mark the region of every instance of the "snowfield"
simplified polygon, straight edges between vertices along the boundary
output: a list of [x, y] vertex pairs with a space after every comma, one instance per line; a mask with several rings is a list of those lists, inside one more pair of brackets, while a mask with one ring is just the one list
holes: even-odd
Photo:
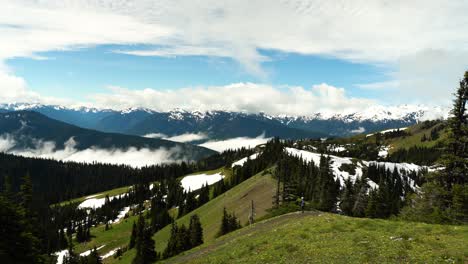
[[248, 159], [253, 160], [257, 158], [259, 154], [260, 153], [255, 153], [248, 157], [246, 157], [237, 161], [233, 163], [231, 167], [239, 166], [243, 166], [245, 162], [247, 162]]
[[194, 191], [200, 189], [204, 185], [208, 184], [209, 185], [213, 184], [223, 179], [224, 177], [225, 176], [220, 173], [210, 174], [212, 175], [205, 174], [201, 174], [185, 176], [181, 181], [182, 186], [186, 192], [190, 191]]
[[[363, 161], [357, 162], [356, 167], [356, 173], [353, 175], [345, 171], [341, 171], [340, 168], [342, 164], [352, 164], [352, 158], [346, 157], [340, 157], [331, 155], [327, 155], [331, 158], [332, 163], [331, 168], [336, 179], [340, 180], [340, 184], [343, 188], [345, 179], [351, 179], [351, 181], [355, 182], [355, 180], [363, 175], [363, 165], [366, 166], [373, 165], [384, 166], [392, 172], [395, 168], [399, 171], [405, 171], [408, 173], [412, 171], [420, 172], [423, 169], [427, 169], [427, 166], [421, 166], [413, 164], [405, 163], [380, 162], [376, 161]], [[321, 154], [308, 151], [301, 150], [293, 148], [285, 148], [285, 150], [289, 155], [298, 157], [302, 157], [307, 162], [313, 161], [317, 167], [320, 163], [320, 158]], [[414, 190], [417, 187], [412, 179], [407, 176], [407, 181]], [[378, 188], [378, 184], [369, 179], [368, 183], [371, 188]]]
[[[102, 207], [105, 203], [105, 197], [103, 198], [94, 198], [88, 199], [84, 201], [79, 205], [78, 206], [79, 209], [88, 208], [94, 208], [94, 209]], [[125, 197], [126, 193], [123, 194], [109, 197], [109, 201], [110, 201], [116, 197], [120, 197], [118, 198]]]

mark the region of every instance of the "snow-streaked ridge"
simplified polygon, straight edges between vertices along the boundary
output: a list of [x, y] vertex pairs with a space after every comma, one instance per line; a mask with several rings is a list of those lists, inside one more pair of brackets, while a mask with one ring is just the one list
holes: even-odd
[[123, 114], [128, 114], [137, 111], [144, 111], [148, 113], [168, 113], [169, 119], [176, 120], [181, 120], [188, 118], [199, 120], [213, 117], [220, 113], [230, 113], [236, 115], [257, 115], [266, 119], [279, 121], [285, 124], [296, 121], [300, 121], [304, 122], [316, 120], [340, 120], [348, 123], [353, 122], [371, 121], [375, 122], [379, 121], [398, 120], [413, 120], [420, 121], [438, 119], [446, 119], [449, 114], [449, 108], [437, 106], [415, 105], [402, 105], [392, 106], [374, 105], [359, 111], [351, 111], [335, 112], [325, 111], [308, 114], [300, 115], [269, 114], [261, 112], [257, 113], [251, 113], [242, 111], [236, 112], [221, 110], [223, 109], [202, 111], [198, 110], [187, 110], [178, 108], [165, 111], [160, 111], [142, 107], [132, 107], [124, 109], [108, 109], [78, 105], [74, 106], [52, 105], [47, 105], [36, 103], [11, 103], [7, 104], [0, 104], [0, 109], [4, 109], [13, 111], [38, 109], [48, 107], [54, 108], [56, 110], [70, 110], [84, 112], [117, 112]]
[[[407, 173], [413, 171], [418, 172], [424, 169], [428, 169], [427, 167], [414, 164], [406, 163], [378, 162], [380, 161], [363, 161], [357, 162], [356, 167], [356, 173], [353, 175], [345, 171], [341, 171], [340, 168], [342, 164], [352, 164], [352, 158], [346, 157], [340, 157], [332, 155], [324, 155], [329, 156], [332, 162], [331, 167], [335, 177], [335, 180], [338, 179], [342, 188], [344, 185], [344, 180], [350, 179], [354, 182], [359, 177], [363, 176], [363, 165], [366, 166], [372, 165], [383, 166], [387, 169], [391, 171], [396, 170], [400, 171], [405, 170]], [[285, 148], [285, 150], [289, 155], [299, 157], [309, 162], [312, 161], [317, 165], [321, 164], [320, 163], [321, 154], [308, 151], [291, 148]], [[413, 189], [417, 187], [414, 181], [408, 177], [406, 180]], [[374, 188], [378, 187], [377, 183], [373, 182], [370, 179], [368, 182], [371, 187]]]

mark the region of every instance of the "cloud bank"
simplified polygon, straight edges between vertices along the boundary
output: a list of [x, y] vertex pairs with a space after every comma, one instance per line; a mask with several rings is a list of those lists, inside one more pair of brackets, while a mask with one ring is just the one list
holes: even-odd
[[183, 143], [188, 142], [198, 141], [207, 139], [208, 137], [206, 134], [202, 133], [185, 133], [187, 134], [183, 134], [171, 137], [165, 138], [166, 139], [171, 141]]
[[159, 138], [172, 141], [174, 142], [178, 142], [183, 143], [197, 141], [208, 139], [208, 135], [204, 133], [200, 132], [201, 133], [187, 133], [170, 137], [162, 133], [151, 133], [143, 136], [143, 137], [150, 138]]
[[98, 162], [119, 165], [123, 164], [135, 167], [141, 167], [159, 164], [178, 162], [186, 159], [175, 159], [174, 157], [181, 153], [180, 149], [176, 147], [170, 149], [162, 148], [153, 150], [144, 148], [140, 149], [132, 147], [125, 149], [109, 149], [91, 148], [80, 150], [74, 148], [77, 144], [72, 137], [64, 144], [63, 148], [58, 148], [54, 142], [34, 139], [34, 148], [18, 148], [16, 138], [9, 134], [4, 134], [0, 136], [0, 152], [8, 153], [26, 157], [53, 159], [57, 160], [89, 163]]
[[239, 137], [225, 140], [215, 141], [209, 141], [199, 145], [200, 146], [208, 148], [214, 150], [218, 152], [222, 152], [226, 150], [232, 149], [236, 149], [244, 147], [247, 148], [253, 148], [258, 145], [266, 143], [267, 141], [271, 139], [272, 138], [265, 138], [264, 135], [261, 135], [255, 138], [243, 137]]
[[254, 113], [263, 112], [274, 115], [284, 114], [289, 115], [308, 115], [320, 112], [338, 112], [359, 110], [375, 103], [373, 100], [351, 97], [346, 94], [345, 89], [336, 87], [323, 83], [308, 89], [298, 86], [275, 87], [270, 85], [250, 83], [236, 83], [232, 85], [204, 87], [194, 87], [171, 90], [157, 90], [153, 89], [135, 90], [118, 87], [109, 87], [111, 94], [96, 94], [91, 97], [97, 106], [105, 108], [109, 107], [124, 109], [136, 106], [149, 108], [159, 111], [165, 111], [180, 108], [187, 110], [209, 111], [213, 110], [242, 111]]

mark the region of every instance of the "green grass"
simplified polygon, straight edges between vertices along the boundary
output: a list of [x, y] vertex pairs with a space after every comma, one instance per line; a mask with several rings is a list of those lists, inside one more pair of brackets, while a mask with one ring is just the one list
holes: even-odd
[[407, 128], [409, 129], [405, 130], [411, 134], [408, 136], [395, 138], [393, 139], [389, 139], [385, 141], [386, 144], [392, 146], [390, 153], [399, 149], [407, 149], [414, 146], [425, 147], [433, 147], [446, 139], [448, 134], [446, 130], [439, 131], [440, 137], [436, 140], [427, 141], [421, 142], [421, 139], [424, 133], [428, 139], [430, 136], [430, 132], [433, 127], [428, 128], [424, 129], [422, 128], [422, 124], [418, 124]]
[[[270, 174], [263, 175], [259, 173], [223, 194], [217, 197], [201, 207], [184, 216], [177, 220], [177, 224], [183, 224], [188, 225], [190, 218], [193, 214], [198, 214], [204, 231], [204, 241], [210, 241], [214, 239], [219, 229], [223, 211], [223, 207], [226, 207], [228, 211], [234, 212], [243, 225], [248, 221], [251, 200], [254, 200], [256, 210], [256, 217], [262, 217], [272, 205], [272, 200], [276, 187], [276, 183], [273, 179]], [[163, 251], [167, 244], [170, 233], [170, 226], [167, 227], [156, 233], [154, 237], [156, 244], [156, 248], [159, 252]]]
[[[424, 123], [420, 123], [409, 127], [405, 131], [410, 135], [386, 139], [382, 139], [381, 144], [391, 146], [389, 152], [392, 153], [400, 149], [408, 149], [415, 146], [422, 147], [433, 147], [440, 143], [446, 139], [448, 133], [446, 128], [438, 132], [440, 136], [437, 140], [433, 140], [421, 142], [421, 139], [424, 133], [429, 139], [431, 130], [436, 127], [444, 124], [442, 123], [437, 123], [434, 125], [426, 128]], [[345, 138], [338, 138], [331, 141], [331, 143], [335, 144], [364, 143], [375, 143], [376, 139], [375, 132], [374, 135], [366, 137], [366, 134], [361, 134]]]
[[[98, 247], [105, 245], [99, 252], [102, 255], [116, 248], [128, 245], [130, 237], [133, 222], [137, 220], [137, 216], [131, 216], [127, 219], [125, 219], [118, 223], [112, 225], [112, 229], [106, 231], [104, 224], [91, 229], [92, 240], [88, 242], [79, 244], [75, 242], [75, 250], [78, 254], [91, 249], [95, 246]], [[226, 205], [227, 208], [233, 208], [242, 218], [245, 214], [244, 205], [240, 206], [233, 205], [237, 200], [242, 201], [241, 196], [244, 196], [244, 200], [251, 198], [255, 200], [256, 190], [251, 188], [272, 181], [271, 176], [267, 175], [261, 179], [255, 178], [256, 180], [251, 179], [241, 184], [246, 191], [242, 193], [241, 188], [234, 188], [228, 192], [231, 194], [223, 194], [227, 197], [231, 197]], [[130, 263], [135, 250], [131, 250], [124, 253], [120, 260], [112, 257], [105, 259], [104, 263]], [[168, 234], [158, 232], [156, 235], [157, 239], [156, 245], [158, 250], [162, 251], [167, 244]], [[206, 174], [213, 174], [221, 171], [228, 179], [232, 174], [231, 169], [221, 168], [214, 170], [194, 173], [189, 175]], [[123, 187], [98, 194], [97, 198], [105, 197], [106, 194], [115, 195], [128, 191], [128, 187]], [[261, 204], [259, 204], [258, 214], [263, 215], [266, 208]], [[194, 212], [178, 220], [187, 223]], [[215, 215], [219, 215], [220, 222], [222, 212], [222, 204], [216, 208], [221, 208]], [[177, 215], [177, 210], [171, 208], [170, 215]], [[218, 202], [214, 204], [218, 206], [221, 199], [221, 195], [209, 203], [217, 199]], [[74, 199], [77, 202], [85, 200], [86, 197]], [[249, 191], [255, 193], [254, 197], [248, 195]], [[206, 214], [206, 209], [200, 214]], [[268, 205], [271, 206], [271, 197]], [[204, 220], [207, 219], [202, 217], [202, 225]]]
[[[228, 211], [233, 211], [243, 224], [247, 222], [249, 213], [251, 200], [254, 200], [255, 206], [256, 217], [259, 218], [267, 214], [267, 210], [272, 207], [272, 198], [276, 189], [276, 182], [270, 174], [259, 173], [223, 194], [210, 201], [206, 204], [190, 213], [182, 217], [176, 221], [179, 225], [182, 224], [188, 225], [190, 217], [194, 214], [198, 214], [204, 230], [204, 240], [207, 242], [214, 240], [219, 229], [222, 216], [223, 207], [226, 207]], [[153, 237], [156, 243], [156, 251], [161, 252], [165, 249], [170, 233], [170, 225], [157, 232]], [[120, 259], [108, 258], [103, 263], [130, 263], [135, 253], [133, 249], [124, 253]], [[128, 238], [123, 240], [124, 244], [128, 243], [131, 229], [132, 218], [128, 218], [129, 226], [124, 228]], [[106, 238], [102, 237], [101, 244], [105, 244]], [[104, 235], [107, 237], [113, 237], [112, 233]], [[115, 229], [102, 232], [115, 232]], [[114, 248], [106, 247], [108, 251]]]
[[354, 218], [332, 214], [316, 212], [306, 212], [305, 214], [293, 213], [266, 220], [256, 224], [252, 227], [247, 227], [217, 239], [166, 261], [168, 263], [466, 263], [468, 259], [468, 226], [449, 226], [385, 220]]

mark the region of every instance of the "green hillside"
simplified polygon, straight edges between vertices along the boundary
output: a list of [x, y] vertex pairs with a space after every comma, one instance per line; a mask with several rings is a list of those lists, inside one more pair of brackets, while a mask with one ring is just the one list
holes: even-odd
[[[253, 199], [255, 206], [256, 219], [264, 216], [272, 205], [272, 198], [276, 189], [276, 182], [268, 172], [266, 173], [260, 173], [243, 182], [199, 208], [184, 216], [177, 220], [177, 224], [184, 224], [188, 225], [190, 217], [194, 214], [199, 214], [204, 231], [204, 238], [206, 242], [213, 241], [219, 229], [222, 216], [223, 206], [236, 214], [243, 224], [247, 223], [250, 210], [250, 204]], [[118, 247], [125, 247], [129, 241], [133, 222], [137, 220], [137, 216], [131, 216], [112, 226], [112, 228], [106, 231], [103, 224], [90, 230], [93, 237], [91, 241], [87, 243], [76, 244], [75, 250], [78, 254], [91, 249], [95, 246], [98, 247], [105, 245], [99, 252], [102, 255]], [[156, 242], [156, 250], [161, 253], [165, 248], [169, 237], [170, 225], [155, 234], [154, 238]], [[130, 250], [123, 255], [121, 259], [116, 259], [112, 257], [104, 259], [104, 263], [130, 263], [134, 255], [134, 250]], [[211, 172], [223, 171], [228, 178], [230, 171], [222, 168]], [[122, 191], [122, 189], [116, 189], [115, 191]]]
[[[259, 173], [228, 191], [212, 200], [206, 204], [177, 220], [177, 224], [183, 224], [188, 225], [190, 218], [193, 214], [199, 214], [204, 232], [204, 237], [205, 243], [214, 239], [219, 229], [222, 217], [223, 207], [230, 211], [234, 212], [243, 225], [247, 222], [250, 211], [251, 200], [253, 200], [255, 205], [256, 218], [266, 215], [266, 210], [272, 207], [272, 198], [276, 189], [276, 181], [268, 174]], [[170, 226], [167, 227], [156, 233], [154, 237], [156, 244], [156, 250], [160, 252], [165, 249], [170, 233]]]
[[[389, 146], [391, 147], [389, 151], [391, 153], [400, 149], [408, 149], [415, 146], [422, 147], [433, 147], [441, 143], [447, 136], [447, 130], [443, 121], [425, 121], [427, 122], [422, 122], [409, 127], [402, 131], [405, 133], [401, 135], [388, 136], [391, 134], [380, 134], [380, 144]], [[378, 132], [371, 134], [362, 134], [351, 137], [335, 139], [329, 142], [331, 143], [339, 144], [364, 143], [375, 143], [379, 133]], [[438, 139], [430, 139], [432, 130], [438, 131]], [[422, 141], [424, 135], [429, 140]]]
[[177, 256], [163, 263], [466, 263], [468, 259], [468, 226], [432, 225], [420, 223], [403, 222], [349, 217], [315, 211], [303, 213], [292, 213], [260, 222], [251, 227], [241, 229]]
[[[433, 147], [445, 140], [447, 136], [447, 132], [442, 122], [424, 122], [412, 126], [404, 130], [408, 135], [391, 138], [383, 140], [383, 144], [391, 146], [390, 153], [391, 153], [399, 149], [407, 149], [414, 146], [425, 147]], [[434, 140], [429, 140], [423, 141], [421, 140], [424, 136], [429, 139], [433, 129], [441, 129], [439, 133], [439, 137]], [[367, 140], [375, 140], [375, 134], [374, 136], [368, 137]]]

